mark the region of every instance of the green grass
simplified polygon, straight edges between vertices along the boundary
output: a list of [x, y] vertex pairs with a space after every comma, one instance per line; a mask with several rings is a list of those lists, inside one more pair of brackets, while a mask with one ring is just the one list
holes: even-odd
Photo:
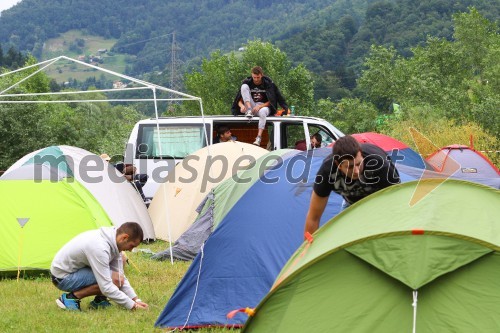
[[116, 39], [106, 39], [102, 37], [85, 34], [77, 30], [71, 30], [62, 34], [58, 37], [47, 40], [42, 51], [42, 59], [49, 59], [62, 55], [66, 55], [70, 57], [76, 57], [80, 55], [69, 50], [70, 45], [77, 39], [83, 39], [85, 43], [81, 54], [86, 55], [97, 54], [98, 49], [105, 48], [109, 50], [116, 43]]
[[[130, 282], [142, 300], [148, 303], [150, 308], [146, 310], [129, 311], [115, 304], [111, 308], [97, 311], [87, 308], [92, 297], [81, 300], [82, 312], [77, 313], [63, 310], [57, 307], [55, 300], [62, 293], [54, 287], [47, 275], [40, 274], [28, 276], [24, 274], [18, 282], [16, 278], [1, 278], [0, 283], [0, 332], [143, 332], [163, 332], [167, 330], [154, 328], [154, 324], [191, 262], [174, 262], [174, 266], [169, 262], [162, 262], [151, 260], [147, 254], [141, 252], [127, 253], [132, 264], [125, 267], [125, 272]], [[168, 247], [166, 242], [158, 241], [150, 245], [141, 244], [138, 249], [150, 249], [155, 253]], [[235, 332], [240, 330], [213, 329], [203, 329], [196, 331], [202, 333]]]
[[[98, 49], [106, 49], [109, 51], [116, 42], [116, 39], [107, 39], [97, 36], [88, 35], [76, 30], [72, 30], [62, 34], [56, 38], [49, 39], [45, 44], [42, 54], [42, 60], [51, 59], [63, 55], [76, 59], [81, 55], [98, 55]], [[60, 84], [71, 79], [75, 79], [79, 81], [84, 81], [90, 77], [96, 77], [98, 80], [103, 73], [82, 65], [76, 65], [72, 63], [59, 62], [47, 68], [45, 72], [48, 76], [54, 79]], [[124, 73], [126, 65], [126, 55], [116, 53], [111, 56], [106, 53], [102, 55], [104, 61], [99, 66], [118, 73]], [[77, 39], [83, 39], [85, 43], [81, 53], [77, 53], [70, 51], [70, 46]], [[113, 80], [118, 78], [105, 74], [106, 78]]]

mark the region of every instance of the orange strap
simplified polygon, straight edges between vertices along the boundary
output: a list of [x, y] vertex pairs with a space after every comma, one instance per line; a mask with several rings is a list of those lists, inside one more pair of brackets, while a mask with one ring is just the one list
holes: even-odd
[[242, 308], [235, 310], [232, 311], [228, 313], [226, 317], [229, 319], [232, 319], [237, 313], [241, 312], [246, 314], [249, 316], [254, 316], [255, 312], [256, 311], [252, 308], [245, 307], [247, 308]]
[[312, 243], [314, 239], [312, 235], [308, 232], [305, 232], [304, 237], [305, 235], [305, 239], [309, 242], [307, 243]]

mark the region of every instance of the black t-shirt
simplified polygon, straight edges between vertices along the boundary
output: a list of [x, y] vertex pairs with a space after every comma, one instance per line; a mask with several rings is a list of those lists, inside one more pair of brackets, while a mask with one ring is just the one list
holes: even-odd
[[264, 84], [259, 85], [255, 85], [252, 79], [251, 82], [248, 84], [250, 89], [250, 93], [253, 101], [256, 103], [266, 103], [268, 100], [266, 92], [266, 88]]
[[361, 150], [363, 158], [363, 170], [359, 179], [355, 180], [348, 179], [342, 172], [337, 171], [337, 167], [333, 160], [333, 155], [326, 157], [318, 172], [313, 189], [318, 196], [324, 197], [329, 196], [331, 191], [338, 193], [350, 204], [358, 201], [370, 194], [394, 184], [400, 183], [399, 173], [385, 152], [380, 148], [371, 144], [361, 144]]

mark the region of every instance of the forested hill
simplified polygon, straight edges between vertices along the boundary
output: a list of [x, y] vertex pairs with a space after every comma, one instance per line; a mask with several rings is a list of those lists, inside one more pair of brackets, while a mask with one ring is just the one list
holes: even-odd
[[[300, 22], [292, 33], [286, 33], [276, 38], [274, 42], [281, 50], [285, 51], [292, 61], [304, 63], [309, 70], [320, 75], [316, 78], [317, 84], [322, 85], [321, 89], [316, 89], [316, 98], [322, 98], [332, 96], [332, 86], [340, 85], [341, 89], [352, 89], [355, 85], [355, 81], [359, 76], [363, 63], [371, 45], [393, 46], [402, 56], [412, 56], [410, 48], [424, 44], [428, 36], [445, 38], [451, 41], [453, 33], [452, 15], [461, 12], [467, 12], [469, 7], [474, 6], [486, 18], [493, 22], [497, 21], [500, 16], [500, 0], [489, 1], [463, 0], [458, 1], [436, 0], [401, 0], [399, 1], [372, 1], [366, 6], [362, 16], [353, 16], [350, 11], [345, 11], [339, 20], [332, 16], [327, 8], [316, 12], [314, 18], [307, 22]], [[334, 95], [341, 97], [343, 91], [338, 91]], [[339, 83], [332, 82], [340, 79]]]
[[269, 41], [274, 39], [284, 31], [298, 31], [302, 21], [312, 23], [318, 12], [327, 11], [333, 20], [339, 19], [346, 11], [358, 19], [363, 17], [366, 6], [373, 0], [342, 0], [331, 5], [332, 0], [255, 0], [251, 1], [237, 0], [143, 0], [139, 1], [123, 0], [22, 0], [18, 5], [2, 13], [0, 20], [0, 43], [12, 42], [20, 51], [29, 51], [36, 56], [40, 55], [44, 41], [70, 29], [82, 29], [91, 34], [120, 39], [113, 50], [140, 56], [135, 68], [135, 73], [148, 71], [157, 66], [161, 68], [170, 60], [171, 33], [175, 32], [181, 55], [184, 61], [198, 57], [208, 57], [211, 52], [218, 49], [225, 51], [237, 49], [250, 40], [257, 38]]
[[125, 0], [22, 0], [19, 4], [3, 12], [0, 18], [0, 43], [5, 50], [11, 45], [23, 52], [27, 51], [39, 57], [45, 41], [71, 29], [78, 29], [104, 37], [119, 39], [112, 51], [138, 56], [130, 67], [129, 74], [136, 75], [154, 70], [163, 70], [171, 60], [171, 40], [174, 31], [179, 49], [176, 56], [186, 64], [196, 63], [202, 58], [207, 58], [212, 51], [219, 49], [223, 52], [236, 50], [248, 41], [257, 38], [274, 43], [296, 63], [303, 62], [310, 71], [318, 74], [318, 80], [327, 86], [329, 75], [340, 80], [343, 88], [352, 89], [362, 62], [371, 44], [393, 45], [404, 54], [409, 55], [409, 48], [423, 42], [428, 35], [452, 38], [451, 15], [457, 12], [465, 12], [468, 6], [475, 6], [481, 14], [493, 22], [500, 17], [500, 1], [468, 0], [396, 0], [255, 0], [251, 1], [237, 0], [143, 0], [139, 1]]

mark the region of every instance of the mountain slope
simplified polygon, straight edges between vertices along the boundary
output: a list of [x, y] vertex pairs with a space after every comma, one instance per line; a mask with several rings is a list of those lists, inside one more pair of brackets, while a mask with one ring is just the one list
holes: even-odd
[[145, 0], [139, 2], [128, 0], [56, 0], [48, 2], [43, 0], [23, 0], [20, 4], [4, 12], [0, 19], [0, 43], [11, 43], [21, 50], [31, 52], [38, 57], [45, 40], [72, 29], [83, 29], [89, 33], [119, 40], [116, 46], [116, 51], [138, 55], [140, 60], [135, 67], [137, 72], [151, 71], [155, 66], [162, 68], [170, 60], [169, 53], [171, 46], [172, 33], [176, 31], [176, 38], [181, 48], [181, 54], [184, 59], [206, 57], [216, 49], [229, 50], [237, 48], [251, 39], [258, 38], [269, 40], [276, 34], [306, 19], [307, 15], [328, 5], [329, 0], [310, 0], [306, 2], [295, 0], [254, 1], [250, 2], [239, 0], [189, 0], [183, 1]]
[[352, 89], [371, 44], [394, 45], [403, 55], [410, 55], [410, 48], [424, 42], [428, 35], [452, 38], [451, 17], [453, 13], [466, 11], [468, 6], [474, 6], [487, 18], [493, 21], [500, 16], [500, 1], [462, 0], [452, 2], [445, 0], [382, 0], [256, 0], [252, 1], [236, 0], [144, 0], [140, 1], [122, 0], [22, 0], [19, 4], [4, 12], [0, 18], [0, 42], [5, 50], [11, 45], [22, 51], [30, 52], [40, 58], [44, 44], [48, 39], [73, 29], [77, 29], [89, 34], [118, 39], [111, 51], [133, 55], [128, 58], [127, 74], [136, 75], [154, 71], [163, 71], [171, 61], [174, 47], [177, 59], [187, 64], [185, 68], [189, 68], [219, 49], [225, 52], [238, 49], [248, 41], [257, 38], [275, 43], [295, 63], [304, 63], [308, 69], [317, 74], [325, 96], [332, 96], [332, 89], [325, 86], [337, 86]]

